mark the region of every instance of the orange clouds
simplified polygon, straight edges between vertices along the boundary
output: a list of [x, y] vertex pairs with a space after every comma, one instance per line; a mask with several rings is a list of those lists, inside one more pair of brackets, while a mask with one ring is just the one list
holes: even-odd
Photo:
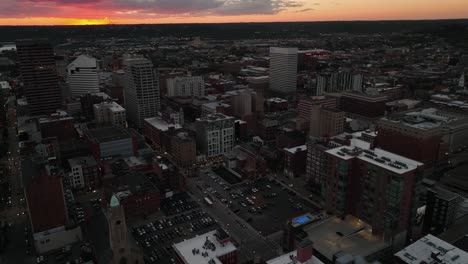
[[443, 1], [429, 0], [325, 0], [210, 0], [21, 0], [24, 6], [17, 5], [17, 0], [0, 0], [0, 25], [88, 25], [121, 24], [170, 23], [212, 23], [255, 22], [308, 21], [373, 20], [425, 19], [468, 18], [468, 2], [464, 0], [447, 0]]

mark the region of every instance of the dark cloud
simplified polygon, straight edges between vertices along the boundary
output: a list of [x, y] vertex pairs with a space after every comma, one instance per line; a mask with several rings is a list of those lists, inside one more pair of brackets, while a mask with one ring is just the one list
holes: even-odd
[[315, 9], [309, 8], [305, 8], [307, 9], [302, 9], [294, 12], [299, 13], [305, 12], [312, 11]]
[[213, 10], [214, 13], [224, 15], [235, 15], [258, 14], [275, 14], [280, 12], [287, 8], [296, 7], [300, 7], [304, 5], [300, 2], [291, 0], [229, 0], [225, 1], [223, 5], [215, 10]]
[[27, 2], [42, 3], [54, 3], [60, 5], [65, 5], [88, 4], [92, 4], [97, 3], [102, 1], [100, 0], [26, 0]]
[[304, 0], [0, 0], [0, 17], [12, 17], [31, 16], [38, 17], [46, 15], [53, 17], [66, 17], [71, 13], [75, 16], [80, 17], [80, 10], [88, 14], [107, 12], [109, 17], [116, 16], [140, 17], [151, 16], [160, 16], [213, 15], [243, 15], [266, 14], [276, 14], [288, 8], [299, 8], [304, 6]]

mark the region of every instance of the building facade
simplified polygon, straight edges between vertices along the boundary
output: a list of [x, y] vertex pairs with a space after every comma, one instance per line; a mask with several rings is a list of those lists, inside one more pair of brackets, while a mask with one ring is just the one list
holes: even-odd
[[429, 233], [437, 235], [443, 232], [455, 222], [458, 211], [463, 200], [461, 196], [448, 190], [436, 187], [428, 190], [426, 197], [426, 209], [424, 218], [423, 231], [425, 233]]
[[187, 133], [189, 132], [179, 132], [171, 137], [171, 148], [170, 152], [174, 159], [180, 166], [184, 167], [188, 167], [192, 166], [197, 162], [196, 157], [196, 140]]
[[420, 183], [422, 172], [423, 164], [377, 148], [371, 149], [369, 143], [352, 138], [350, 146], [334, 148], [326, 151], [327, 159], [327, 171], [325, 191], [325, 206], [328, 212], [343, 216], [350, 214], [356, 216], [372, 225], [372, 233], [383, 234], [386, 239], [391, 239], [395, 236], [407, 231], [415, 217], [418, 198], [417, 187]]
[[27, 104], [28, 110], [31, 115], [45, 115], [53, 113], [61, 108], [62, 99], [59, 87], [53, 47], [48, 40], [42, 39], [36, 40], [20, 40], [16, 42], [19, 70], [22, 76], [24, 88], [23, 88], [24, 94], [27, 100]]
[[195, 124], [197, 135], [197, 145], [202, 153], [203, 153], [209, 157], [216, 156], [227, 153], [231, 151], [235, 143], [235, 123], [234, 117], [231, 117], [218, 113], [210, 115], [203, 118], [198, 118]]
[[70, 93], [72, 97], [79, 97], [87, 93], [95, 93], [99, 92], [99, 86], [98, 65], [96, 59], [85, 55], [81, 55], [76, 59], [72, 63], [68, 65], [67, 70], [67, 82], [69, 86]]
[[102, 102], [98, 104], [94, 104], [93, 107], [94, 116], [97, 124], [104, 125], [119, 125], [127, 128], [126, 113], [126, 109], [121, 106], [117, 103], [113, 101], [105, 101], [107, 102]]
[[205, 83], [203, 77], [199, 76], [190, 76], [186, 77], [178, 77], [167, 79], [167, 96], [170, 97], [196, 97], [196, 96], [200, 97], [205, 95]]
[[124, 61], [125, 81], [124, 86], [125, 108], [127, 112], [128, 121], [132, 122], [137, 128], [142, 128], [144, 123], [144, 119], [156, 116], [160, 108], [160, 99], [158, 79], [156, 78], [152, 63], [148, 59], [138, 58], [133, 59], [127, 59]]
[[309, 135], [314, 138], [328, 137], [332, 137], [340, 134], [344, 132], [345, 113], [335, 108], [324, 108], [318, 105], [311, 106], [310, 125]]
[[95, 159], [91, 156], [86, 156], [77, 158], [69, 159], [68, 162], [71, 171], [69, 177], [69, 184], [72, 188], [76, 189], [80, 189], [95, 190], [101, 186], [100, 172], [100, 168], [97, 163]]
[[374, 96], [357, 93], [344, 93], [340, 99], [340, 109], [345, 112], [352, 116], [353, 115], [357, 116], [361, 118], [367, 118], [371, 119], [378, 118], [384, 116], [385, 112], [385, 106], [388, 101], [387, 96]]
[[273, 93], [284, 94], [293, 94], [296, 92], [297, 84], [298, 50], [297, 48], [288, 48], [270, 47], [270, 89]]

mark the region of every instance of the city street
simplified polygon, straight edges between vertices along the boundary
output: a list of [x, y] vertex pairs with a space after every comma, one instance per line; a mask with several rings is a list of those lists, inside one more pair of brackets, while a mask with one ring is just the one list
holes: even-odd
[[[30, 225], [27, 213], [24, 191], [20, 166], [20, 157], [18, 151], [18, 141], [16, 131], [16, 112], [14, 104], [14, 97], [10, 96], [8, 101], [8, 112], [7, 116], [8, 134], [8, 139], [9, 145], [8, 154], [1, 160], [8, 166], [10, 173], [11, 199], [12, 203], [11, 207], [0, 213], [0, 218], [2, 218], [11, 225], [7, 233], [8, 243], [4, 253], [0, 258], [0, 263], [10, 264], [23, 263], [35, 263], [35, 257], [33, 256], [33, 249]], [[27, 250], [30, 255], [26, 256]], [[25, 233], [26, 227], [28, 231]], [[28, 240], [28, 246], [26, 242]]]

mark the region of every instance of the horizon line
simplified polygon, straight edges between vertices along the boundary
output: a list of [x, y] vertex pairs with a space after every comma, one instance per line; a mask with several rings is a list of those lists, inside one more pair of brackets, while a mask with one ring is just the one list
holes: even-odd
[[[114, 26], [122, 26], [155, 25], [199, 25], [222, 24], [263, 24], [286, 23], [325, 23], [348, 22], [399, 22], [434, 21], [465, 21], [465, 19], [468, 23], [468, 18], [425, 18], [421, 19], [390, 19], [368, 20], [326, 20], [304, 21], [282, 21], [256, 22], [252, 21], [238, 22], [203, 22], [181, 23], [119, 23], [97, 24], [70, 25], [65, 24], [37, 25], [0, 25], [0, 27], [84, 27], [88, 26], [91, 27]], [[88, 19], [83, 18], [84, 21]]]

